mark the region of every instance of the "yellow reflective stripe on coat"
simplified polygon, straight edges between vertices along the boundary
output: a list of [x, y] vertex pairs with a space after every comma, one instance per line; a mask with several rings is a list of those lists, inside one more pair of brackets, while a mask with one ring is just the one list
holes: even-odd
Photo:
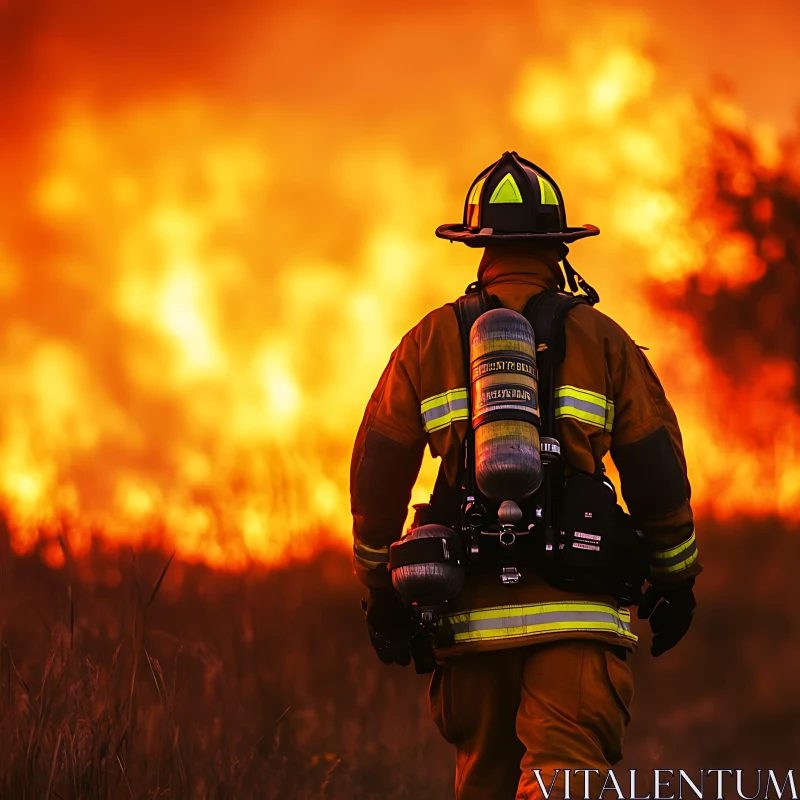
[[689, 538], [675, 547], [651, 553], [651, 573], [653, 577], [671, 576], [688, 568], [698, 559], [698, 553], [694, 530]]
[[555, 415], [556, 419], [568, 417], [602, 428], [608, 432], [612, 430], [614, 418], [614, 403], [603, 395], [569, 385], [565, 385], [557, 388], [555, 392]]
[[388, 566], [389, 558], [389, 546], [385, 546], [377, 548], [372, 547], [357, 539], [355, 539], [353, 548], [354, 560], [362, 566], [368, 569], [373, 569], [384, 568]]
[[629, 610], [607, 604], [588, 601], [541, 602], [529, 605], [503, 606], [443, 615], [442, 622], [452, 634], [454, 643], [511, 639], [526, 636], [565, 632], [586, 631], [617, 634], [633, 642], [639, 641], [631, 629]]
[[469, 420], [469, 405], [468, 390], [464, 388], [457, 388], [426, 399], [421, 403], [421, 413], [425, 431], [429, 433], [448, 426], [457, 420]]

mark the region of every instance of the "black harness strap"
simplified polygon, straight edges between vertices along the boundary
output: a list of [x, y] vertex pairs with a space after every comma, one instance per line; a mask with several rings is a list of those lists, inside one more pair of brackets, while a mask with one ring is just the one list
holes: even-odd
[[[591, 304], [588, 298], [564, 293], [557, 290], [545, 290], [530, 299], [523, 310], [523, 314], [533, 326], [537, 348], [537, 362], [540, 378], [539, 389], [542, 412], [542, 437], [555, 438], [555, 371], [566, 355], [565, 319], [570, 310], [579, 304]], [[546, 552], [551, 558], [554, 554], [555, 542], [553, 496], [554, 484], [557, 478], [552, 471], [557, 468], [561, 476], [564, 461], [544, 465], [542, 486]]]
[[566, 294], [557, 290], [546, 290], [530, 298], [523, 310], [523, 314], [533, 326], [537, 348], [537, 365], [539, 373], [539, 392], [542, 415], [542, 436], [555, 438], [555, 370], [563, 362], [566, 352], [565, 319], [570, 310], [578, 305], [591, 304], [589, 299], [583, 296]]
[[474, 457], [474, 430], [471, 423], [472, 417], [472, 400], [470, 366], [470, 335], [472, 327], [477, 319], [484, 313], [493, 307], [493, 300], [486, 291], [477, 287], [472, 291], [474, 285], [470, 285], [465, 294], [454, 305], [454, 310], [458, 321], [461, 341], [468, 402], [468, 418], [470, 422], [464, 444], [463, 490], [470, 496], [475, 496]]
[[[473, 461], [474, 447], [474, 431], [469, 423], [464, 445], [464, 459], [460, 473], [462, 486], [458, 487], [450, 486], [446, 476], [443, 460], [440, 466], [430, 503], [433, 518], [442, 520], [443, 524], [450, 524], [457, 514], [462, 502], [461, 491], [472, 497], [475, 493]], [[484, 313], [492, 308], [499, 306], [499, 302], [476, 282], [467, 287], [466, 293], [454, 303], [450, 304], [454, 311], [459, 327], [466, 384], [468, 408], [468, 420], [472, 419], [472, 406], [470, 372], [470, 332], [475, 321]]]

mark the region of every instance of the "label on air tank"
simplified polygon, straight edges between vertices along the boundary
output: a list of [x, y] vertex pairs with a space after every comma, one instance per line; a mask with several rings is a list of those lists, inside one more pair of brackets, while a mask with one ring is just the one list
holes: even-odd
[[473, 360], [471, 367], [473, 410], [472, 420], [474, 428], [492, 421], [520, 420], [539, 425], [537, 382], [538, 377], [535, 360], [531, 355], [506, 349], [492, 352]]
[[538, 417], [538, 404], [535, 391], [528, 387], [509, 384], [481, 388], [476, 399], [474, 411], [475, 416], [489, 412], [505, 410], [516, 410]]
[[502, 387], [490, 388], [484, 389], [481, 393], [481, 403], [487, 405], [496, 401], [519, 401], [535, 408], [535, 394], [529, 389], [523, 387], [506, 386]]
[[504, 356], [493, 356], [482, 360], [473, 366], [473, 381], [490, 374], [503, 373], [518, 374], [527, 375], [537, 380], [538, 376], [535, 364], [529, 359], [523, 357], [502, 355]]

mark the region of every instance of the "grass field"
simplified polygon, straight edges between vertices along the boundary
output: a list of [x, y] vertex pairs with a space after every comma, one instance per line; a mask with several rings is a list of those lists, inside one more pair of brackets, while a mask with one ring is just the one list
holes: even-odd
[[[312, 562], [234, 576], [182, 564], [177, 556], [164, 574], [168, 556], [158, 553], [99, 554], [52, 572], [37, 556], [13, 556], [4, 531], [0, 531], [0, 797], [5, 798], [399, 798], [452, 798], [452, 754], [428, 718], [425, 677], [378, 663], [367, 643], [358, 602], [360, 592], [344, 554], [324, 551]], [[637, 690], [624, 767], [790, 767], [800, 747], [800, 694], [796, 689], [796, 669], [800, 659], [800, 620], [792, 565], [798, 563], [800, 541], [789, 530], [763, 523], [705, 531], [700, 551], [707, 568], [699, 589], [700, 611], [689, 638], [678, 649], [655, 662], [643, 647], [636, 659]]]

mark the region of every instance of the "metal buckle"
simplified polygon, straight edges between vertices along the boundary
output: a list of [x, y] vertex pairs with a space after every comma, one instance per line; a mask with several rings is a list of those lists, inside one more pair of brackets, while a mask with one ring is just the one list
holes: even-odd
[[516, 567], [503, 567], [501, 573], [501, 582], [505, 585], [514, 585], [519, 582], [521, 575]]

